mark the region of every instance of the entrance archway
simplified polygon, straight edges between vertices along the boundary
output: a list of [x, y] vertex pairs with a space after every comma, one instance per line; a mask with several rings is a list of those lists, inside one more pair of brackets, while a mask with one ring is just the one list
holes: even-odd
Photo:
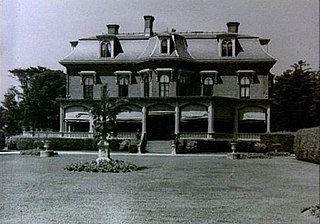
[[147, 136], [148, 140], [168, 140], [172, 139], [172, 136], [174, 132], [174, 108], [168, 105], [162, 105], [155, 105], [149, 108], [148, 112], [147, 121]]

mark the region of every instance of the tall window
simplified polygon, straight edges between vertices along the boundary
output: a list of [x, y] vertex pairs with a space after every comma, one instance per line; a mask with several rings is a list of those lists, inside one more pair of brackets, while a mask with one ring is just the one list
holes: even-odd
[[88, 99], [94, 98], [93, 97], [93, 86], [94, 82], [93, 77], [87, 77], [84, 79], [83, 92], [83, 98]]
[[144, 97], [149, 97], [150, 93], [149, 94], [150, 89], [149, 76], [146, 76], [144, 79], [144, 84], [143, 82], [144, 88]]
[[127, 97], [128, 95], [128, 79], [125, 77], [121, 77], [119, 80], [119, 97]]
[[240, 83], [240, 97], [243, 98], [250, 98], [250, 79], [246, 76], [245, 76], [241, 78]]
[[186, 81], [186, 77], [182, 76], [179, 78], [178, 87], [178, 96], [186, 96], [187, 88]]
[[232, 56], [232, 41], [229, 39], [225, 39], [227, 40], [223, 40], [222, 45], [222, 56]]
[[167, 39], [163, 39], [162, 41], [161, 39], [161, 53], [169, 54], [168, 53], [168, 43]]
[[167, 75], [163, 75], [160, 77], [159, 84], [160, 85], [159, 88], [160, 89], [159, 94], [161, 96], [169, 96], [169, 76]]
[[111, 57], [111, 43], [109, 41], [105, 41], [101, 43], [101, 57]]
[[213, 86], [214, 82], [212, 77], [207, 77], [204, 79], [203, 86], [203, 95], [205, 96], [209, 96], [213, 95]]

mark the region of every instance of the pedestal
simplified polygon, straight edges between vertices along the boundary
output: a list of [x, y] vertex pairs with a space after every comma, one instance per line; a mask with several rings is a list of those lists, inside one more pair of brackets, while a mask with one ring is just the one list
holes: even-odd
[[172, 144], [171, 148], [172, 146], [172, 152], [171, 153], [172, 155], [176, 155], [176, 145], [174, 144]]
[[240, 153], [236, 153], [232, 152], [234, 153], [227, 153], [227, 159], [240, 159]]
[[54, 157], [54, 151], [50, 150], [46, 150], [44, 151], [40, 151], [40, 157]]

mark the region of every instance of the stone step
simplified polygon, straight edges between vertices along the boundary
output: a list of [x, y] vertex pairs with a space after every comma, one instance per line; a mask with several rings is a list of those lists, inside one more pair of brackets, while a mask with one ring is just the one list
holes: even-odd
[[171, 146], [171, 140], [160, 140], [154, 141], [156, 140], [150, 140], [152, 141], [147, 141], [147, 145], [146, 148], [148, 153], [166, 154], [171, 154], [172, 149]]

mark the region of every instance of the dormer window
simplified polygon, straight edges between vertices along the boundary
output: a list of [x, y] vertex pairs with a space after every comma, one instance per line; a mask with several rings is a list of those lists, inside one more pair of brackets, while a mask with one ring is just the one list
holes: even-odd
[[112, 49], [110, 41], [103, 41], [101, 44], [101, 57], [111, 57], [112, 55]]
[[226, 39], [222, 41], [222, 52], [221, 52], [223, 57], [226, 56], [233, 56], [233, 45], [231, 39]]
[[168, 40], [167, 39], [163, 39], [162, 41], [161, 39], [161, 53], [166, 54], [168, 54]]

